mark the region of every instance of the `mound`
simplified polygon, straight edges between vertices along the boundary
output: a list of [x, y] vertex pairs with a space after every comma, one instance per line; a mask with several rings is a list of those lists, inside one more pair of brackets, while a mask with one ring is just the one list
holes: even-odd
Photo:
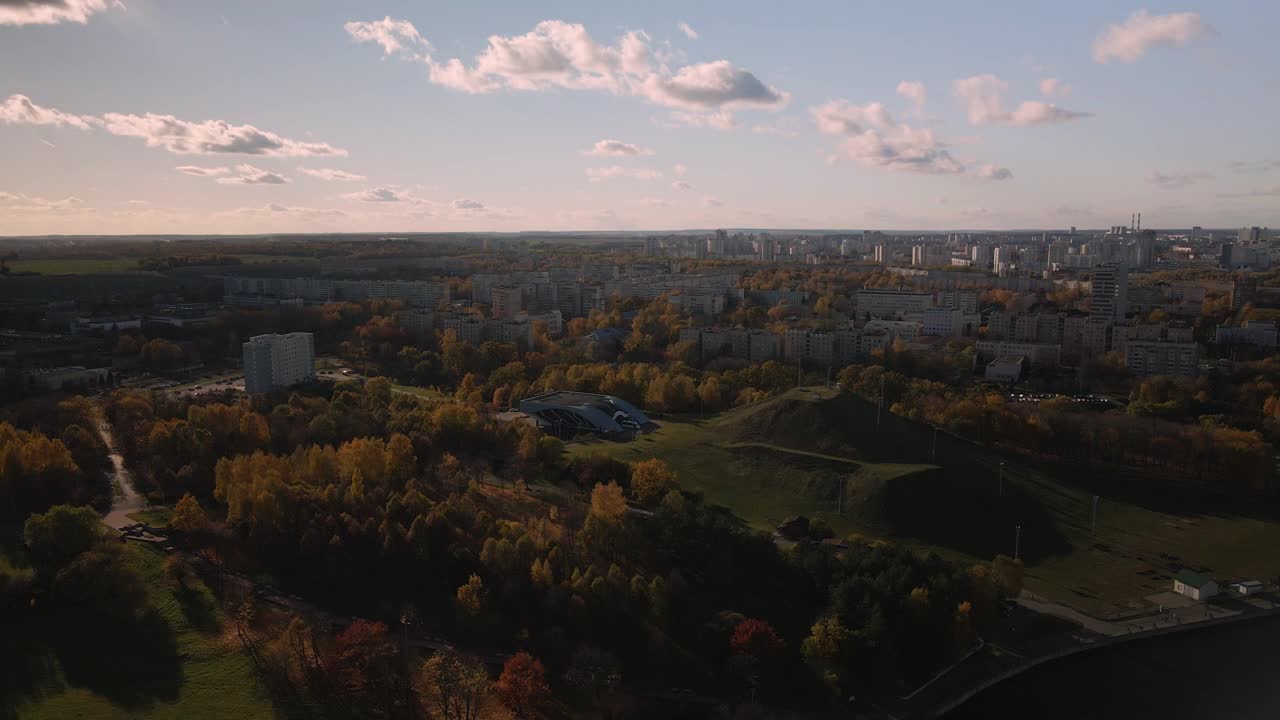
[[727, 412], [712, 423], [717, 433], [731, 443], [765, 443], [791, 449], [857, 458], [868, 457], [858, 441], [868, 421], [874, 426], [876, 409], [853, 395], [819, 389], [799, 388], [766, 400]]

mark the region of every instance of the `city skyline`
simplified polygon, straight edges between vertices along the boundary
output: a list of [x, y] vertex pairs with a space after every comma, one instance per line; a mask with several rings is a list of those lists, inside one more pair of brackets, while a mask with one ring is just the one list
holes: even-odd
[[403, 1], [367, 5], [228, 2], [215, 7], [147, 0], [36, 0], [0, 6], [0, 61], [13, 70], [0, 85], [0, 150], [9, 160], [0, 178], [0, 235], [62, 234], [584, 230], [653, 230], [718, 227], [972, 229], [1102, 227], [1125, 224], [1140, 209], [1147, 227], [1280, 225], [1280, 150], [1268, 145], [1280, 59], [1259, 52], [1280, 10], [1242, 2], [1117, 6], [1094, 1], [1058, 10], [1002, 2], [924, 17], [908, 8], [812, 4], [783, 17], [764, 4], [688, 7], [667, 2], [619, 11], [581, 3], [430, 8]]

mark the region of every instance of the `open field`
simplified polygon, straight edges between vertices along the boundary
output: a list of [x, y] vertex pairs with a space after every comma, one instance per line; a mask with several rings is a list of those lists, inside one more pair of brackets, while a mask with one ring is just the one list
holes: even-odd
[[272, 718], [280, 716], [257, 681], [250, 662], [210, 592], [203, 587], [184, 593], [174, 592], [163, 578], [163, 555], [149, 548], [132, 545], [126, 550], [143, 575], [149, 591], [152, 608], [139, 621], [100, 627], [87, 626], [75, 617], [53, 613], [37, 615], [37, 622], [5, 628], [6, 662], [16, 665], [0, 672], [0, 718], [43, 719], [155, 718], [181, 720], [209, 718]]
[[[1180, 488], [1106, 471], [1055, 466], [978, 447], [923, 425], [886, 412], [878, 425], [874, 405], [834, 390], [804, 388], [703, 421], [664, 421], [660, 430], [629, 443], [591, 442], [570, 446], [573, 454], [600, 452], [629, 461], [659, 456], [675, 467], [685, 488], [704, 491], [710, 501], [728, 506], [755, 528], [770, 529], [788, 514], [825, 518], [840, 535], [856, 532], [934, 548], [950, 558], [976, 560], [1017, 551], [1028, 564], [1026, 585], [1030, 591], [1095, 616], [1113, 618], [1141, 612], [1151, 604], [1144, 597], [1171, 588], [1171, 576], [1183, 566], [1208, 571], [1220, 581], [1244, 578], [1272, 580], [1280, 573], [1280, 519], [1263, 504], [1228, 500], [1202, 490]], [[846, 486], [843, 515], [837, 512], [840, 477]], [[1099, 495], [1096, 529], [1091, 528], [1093, 494]]]
[[[85, 258], [19, 259], [10, 261], [8, 264], [12, 272], [32, 272], [48, 275], [140, 274], [158, 274], [154, 271], [141, 270], [137, 257], [124, 258]], [[298, 256], [285, 256], [249, 253], [231, 255], [240, 259], [243, 265], [274, 264], [295, 264], [305, 262], [315, 262], [314, 258]], [[233, 271], [236, 266], [224, 266], [225, 271]]]
[[105, 258], [103, 259], [49, 259], [13, 260], [8, 263], [13, 272], [33, 272], [48, 275], [73, 275], [129, 273], [150, 274], [154, 273], [140, 269], [136, 258]]

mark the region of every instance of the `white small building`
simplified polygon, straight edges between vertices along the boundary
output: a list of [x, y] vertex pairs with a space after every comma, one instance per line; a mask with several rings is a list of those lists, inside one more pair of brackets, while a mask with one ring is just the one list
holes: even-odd
[[1242, 596], [1248, 596], [1258, 594], [1262, 592], [1264, 588], [1263, 584], [1259, 581], [1253, 580], [1243, 581], [1232, 584], [1231, 589], [1236, 593]]
[[1198, 601], [1205, 601], [1217, 595], [1219, 589], [1217, 583], [1209, 576], [1187, 570], [1183, 570], [1176, 575], [1173, 582], [1173, 590], [1177, 593]]
[[1024, 372], [1025, 360], [1022, 356], [1010, 355], [1004, 355], [996, 358], [986, 366], [984, 376], [986, 381], [1012, 384], [1020, 380]]

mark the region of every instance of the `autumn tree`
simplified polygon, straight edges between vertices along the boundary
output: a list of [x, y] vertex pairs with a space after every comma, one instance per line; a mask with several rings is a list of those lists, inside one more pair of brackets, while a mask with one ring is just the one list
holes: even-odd
[[484, 587], [482, 579], [476, 573], [469, 576], [468, 581], [459, 587], [456, 592], [456, 606], [463, 617], [474, 618], [479, 615], [483, 605]]
[[665, 461], [657, 458], [652, 458], [633, 464], [631, 473], [630, 486], [632, 497], [638, 502], [644, 505], [653, 505], [671, 491], [679, 488], [675, 473]]
[[455, 651], [447, 650], [436, 653], [424, 663], [415, 685], [423, 706], [438, 720], [477, 720], [485, 715], [485, 711], [491, 700], [492, 690], [487, 671], [478, 659], [461, 655]]
[[168, 524], [169, 528], [178, 532], [189, 534], [203, 529], [207, 524], [207, 518], [198, 501], [189, 493], [187, 493], [175, 504], [173, 514]]
[[366, 620], [356, 620], [335, 638], [331, 656], [328, 665], [330, 679], [339, 691], [370, 703], [389, 708], [398, 648], [385, 624]]
[[615, 483], [611, 482], [606, 484], [599, 484], [594, 487], [591, 496], [590, 515], [599, 519], [612, 522], [621, 519], [626, 512], [627, 507], [622, 489]]
[[542, 662], [525, 652], [519, 652], [506, 661], [495, 688], [500, 700], [519, 720], [527, 720], [541, 716], [542, 709], [551, 701], [551, 692], [545, 676], [545, 671]]
[[765, 621], [757, 619], [746, 619], [736, 626], [730, 638], [730, 646], [733, 653], [749, 655], [762, 662], [772, 661], [781, 653], [785, 645], [772, 626]]

